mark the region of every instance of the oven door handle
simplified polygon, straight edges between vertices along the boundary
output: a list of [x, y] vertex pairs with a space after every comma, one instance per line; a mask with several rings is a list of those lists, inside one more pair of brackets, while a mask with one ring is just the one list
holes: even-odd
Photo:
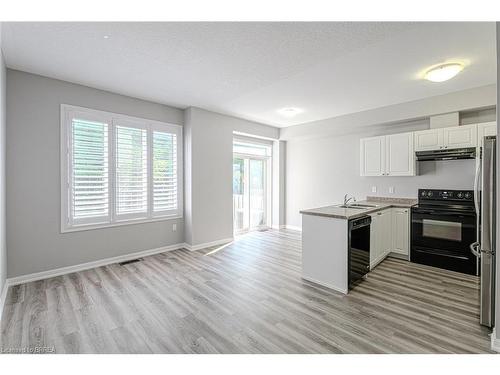
[[412, 212], [416, 214], [426, 214], [431, 215], [450, 216], [462, 218], [466, 216], [473, 216], [476, 214], [472, 213], [467, 215], [461, 212], [460, 213], [456, 212], [446, 211], [440, 211], [438, 212], [434, 211], [422, 210], [418, 209], [420, 210], [413, 210]]
[[480, 243], [479, 242], [475, 242], [471, 244], [470, 245], [470, 249], [473, 254], [478, 258], [482, 257], [481, 256], [480, 251], [478, 249], [480, 245]]
[[414, 213], [423, 214], [436, 214], [436, 212], [435, 211], [419, 210], [413, 210]]

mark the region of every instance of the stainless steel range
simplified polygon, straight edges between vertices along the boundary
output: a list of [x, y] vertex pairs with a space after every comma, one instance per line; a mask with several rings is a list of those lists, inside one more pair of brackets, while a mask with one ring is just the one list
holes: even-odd
[[470, 190], [452, 190], [418, 189], [418, 204], [412, 207], [411, 230], [411, 244], [410, 261], [446, 269], [474, 275], [478, 274], [478, 264], [476, 256], [470, 251], [470, 244], [477, 240], [477, 224], [474, 200], [474, 192]]

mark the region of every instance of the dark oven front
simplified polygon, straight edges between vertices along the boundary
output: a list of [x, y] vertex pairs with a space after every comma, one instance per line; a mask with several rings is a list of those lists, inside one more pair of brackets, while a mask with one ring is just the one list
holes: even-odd
[[476, 259], [469, 249], [469, 245], [476, 241], [476, 218], [474, 212], [465, 212], [447, 211], [444, 209], [434, 209], [412, 208], [412, 232], [411, 261], [418, 263], [434, 266], [451, 270], [471, 274], [476, 274], [477, 270]]

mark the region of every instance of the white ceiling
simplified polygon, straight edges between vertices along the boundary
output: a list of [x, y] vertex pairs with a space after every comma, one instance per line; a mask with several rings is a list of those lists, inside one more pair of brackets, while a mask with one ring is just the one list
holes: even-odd
[[[278, 126], [288, 126], [489, 84], [496, 83], [495, 23], [344, 23], [333, 22], [317, 23], [206, 23], [3, 23], [3, 48], [7, 66], [17, 69], [183, 108], [194, 106]], [[443, 83], [432, 83], [422, 80], [419, 73], [428, 66], [455, 59], [465, 61], [469, 66], [455, 78]], [[300, 107], [304, 112], [292, 118], [287, 118], [275, 112], [282, 107]]]

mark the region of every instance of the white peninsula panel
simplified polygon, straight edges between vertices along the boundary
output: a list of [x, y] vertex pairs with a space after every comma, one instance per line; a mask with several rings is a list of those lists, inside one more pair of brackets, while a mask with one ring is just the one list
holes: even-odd
[[302, 275], [303, 279], [313, 282], [346, 294], [348, 293], [348, 220], [314, 215], [302, 215]]

